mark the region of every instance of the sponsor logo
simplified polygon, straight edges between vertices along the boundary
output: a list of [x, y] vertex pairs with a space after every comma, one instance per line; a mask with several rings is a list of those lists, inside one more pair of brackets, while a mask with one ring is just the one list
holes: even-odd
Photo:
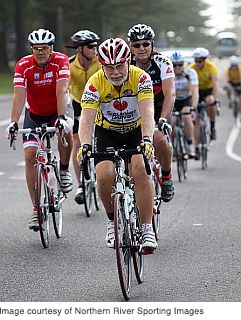
[[37, 80], [40, 78], [40, 74], [38, 73], [34, 73], [34, 79]]
[[122, 122], [124, 120], [129, 120], [134, 119], [134, 116], [136, 112], [136, 110], [132, 110], [134, 111], [125, 111], [121, 113], [114, 112], [108, 111], [107, 110], [107, 115], [110, 116], [110, 121], [120, 121]]
[[139, 84], [140, 83], [146, 82], [144, 81], [148, 78], [147, 77], [144, 73], [143, 76], [142, 74], [139, 80]]
[[166, 74], [170, 74], [171, 73], [172, 75], [173, 72], [171, 68], [169, 66], [166, 71]]
[[45, 78], [49, 78], [53, 77], [53, 72], [51, 71], [46, 73], [45, 74]]
[[92, 92], [97, 92], [97, 90], [93, 84], [90, 84], [89, 86], [89, 90]]
[[122, 102], [118, 100], [115, 100], [113, 104], [113, 106], [116, 110], [121, 111], [125, 110], [128, 106], [128, 103], [125, 101]]
[[127, 96], [131, 96], [133, 93], [134, 92], [130, 89], [126, 89], [124, 92], [124, 95]]

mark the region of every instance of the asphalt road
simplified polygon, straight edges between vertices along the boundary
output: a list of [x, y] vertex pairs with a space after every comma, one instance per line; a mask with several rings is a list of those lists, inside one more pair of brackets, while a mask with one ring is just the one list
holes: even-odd
[[[222, 89], [219, 90], [222, 103], [222, 110], [217, 122], [217, 139], [210, 147], [207, 171], [202, 171], [200, 161], [190, 160], [188, 164], [188, 179], [180, 184], [177, 180], [175, 165], [173, 162], [173, 171], [175, 186], [175, 196], [172, 202], [162, 205], [161, 228], [159, 246], [154, 255], [145, 256], [145, 282], [140, 285], [133, 281], [132, 301], [194, 302], [209, 301], [240, 301], [241, 295], [240, 253], [241, 243], [241, 216], [240, 211], [241, 195], [241, 148], [239, 126], [234, 130], [231, 110], [227, 106]], [[51, 301], [106, 301], [123, 301], [118, 279], [114, 251], [105, 246], [106, 218], [103, 211], [95, 212], [89, 219], [85, 215], [83, 206], [79, 206], [73, 201], [75, 190], [70, 194], [64, 205], [64, 219], [63, 236], [60, 240], [56, 239], [52, 230], [49, 249], [43, 249], [38, 233], [34, 233], [28, 230], [28, 222], [31, 212], [31, 207], [28, 197], [24, 174], [23, 155], [21, 141], [17, 141], [17, 151], [11, 150], [3, 132], [9, 121], [11, 96], [1, 96], [0, 134], [2, 138], [0, 144], [0, 195], [1, 211], [0, 234], [0, 302]]]

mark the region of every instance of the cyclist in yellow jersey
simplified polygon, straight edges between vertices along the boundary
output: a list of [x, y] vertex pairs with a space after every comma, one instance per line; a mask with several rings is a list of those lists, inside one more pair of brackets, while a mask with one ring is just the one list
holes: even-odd
[[91, 31], [87, 30], [82, 30], [75, 33], [71, 38], [73, 45], [67, 47], [77, 49], [77, 53], [69, 58], [70, 66], [70, 76], [71, 80], [70, 84], [69, 91], [74, 112], [73, 142], [73, 146], [72, 159], [75, 173], [78, 185], [77, 191], [75, 197], [76, 203], [81, 204], [84, 202], [83, 196], [83, 192], [82, 187], [80, 181], [80, 171], [79, 166], [76, 159], [76, 154], [77, 150], [80, 146], [80, 142], [78, 133], [79, 123], [79, 119], [81, 112], [81, 99], [84, 89], [86, 83], [90, 77], [92, 75], [101, 68], [97, 56], [97, 41], [100, 39], [98, 35]]
[[[197, 72], [199, 81], [199, 101], [205, 101], [209, 106], [207, 109], [208, 115], [210, 119], [211, 134], [210, 137], [212, 140], [216, 140], [216, 130], [215, 126], [217, 111], [216, 102], [218, 99], [218, 69], [215, 63], [208, 58], [209, 54], [208, 50], [201, 47], [194, 50], [193, 54], [195, 61], [188, 66], [192, 68]], [[198, 122], [195, 127], [196, 136], [198, 135], [199, 129]], [[196, 148], [196, 154], [199, 155], [199, 150], [200, 149]]]
[[225, 70], [226, 84], [225, 89], [226, 87], [227, 96], [229, 100], [230, 100], [232, 92], [237, 95], [238, 95], [239, 99], [239, 113], [241, 110], [241, 67], [239, 59], [237, 56], [231, 56], [229, 60], [229, 67]]
[[[112, 38], [105, 41], [99, 46], [98, 55], [102, 68], [90, 78], [85, 88], [81, 103], [82, 107], [79, 132], [81, 141], [83, 144], [77, 153], [78, 162], [83, 159], [83, 149], [90, 153], [92, 148], [91, 143], [92, 134], [95, 126], [95, 150], [102, 151], [109, 147], [119, 148], [125, 146], [132, 149], [142, 145], [147, 159], [152, 159], [154, 155], [154, 149], [152, 143], [152, 139], [154, 131], [154, 120], [153, 89], [150, 77], [145, 71], [134, 66], [130, 65], [130, 50], [127, 44], [123, 39], [118, 38], [114, 39]], [[131, 163], [132, 175], [135, 181], [135, 191], [138, 208], [140, 212], [143, 234], [143, 249], [156, 249], [157, 245], [154, 233], [152, 227], [153, 203], [154, 193], [152, 178], [146, 174], [144, 163], [142, 155], [138, 154], [131, 157]], [[114, 247], [114, 221], [113, 204], [111, 199], [112, 187], [115, 175], [114, 164], [107, 159], [97, 159], [96, 164], [97, 185], [100, 198], [102, 201], [108, 217], [106, 240], [107, 246]]]

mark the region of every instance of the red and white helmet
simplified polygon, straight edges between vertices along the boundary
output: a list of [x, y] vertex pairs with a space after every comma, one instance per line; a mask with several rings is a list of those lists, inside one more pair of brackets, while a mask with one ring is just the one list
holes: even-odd
[[129, 47], [125, 41], [123, 39], [119, 38], [110, 38], [101, 43], [98, 49], [98, 55], [99, 61], [101, 65], [114, 65], [119, 63], [123, 63], [131, 58], [131, 53]]

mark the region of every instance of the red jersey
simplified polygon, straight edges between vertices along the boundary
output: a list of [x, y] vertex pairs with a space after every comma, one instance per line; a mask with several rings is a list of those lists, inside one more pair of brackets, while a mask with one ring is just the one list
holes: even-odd
[[15, 68], [14, 81], [13, 80], [14, 87], [22, 87], [26, 88], [27, 102], [29, 110], [33, 113], [37, 115], [44, 116], [49, 116], [55, 114], [57, 110], [56, 84], [59, 80], [64, 79], [69, 79], [70, 75], [69, 66], [69, 59], [65, 54], [53, 51], [47, 65], [42, 68], [37, 65], [33, 55], [26, 56], [20, 59], [17, 63]]

